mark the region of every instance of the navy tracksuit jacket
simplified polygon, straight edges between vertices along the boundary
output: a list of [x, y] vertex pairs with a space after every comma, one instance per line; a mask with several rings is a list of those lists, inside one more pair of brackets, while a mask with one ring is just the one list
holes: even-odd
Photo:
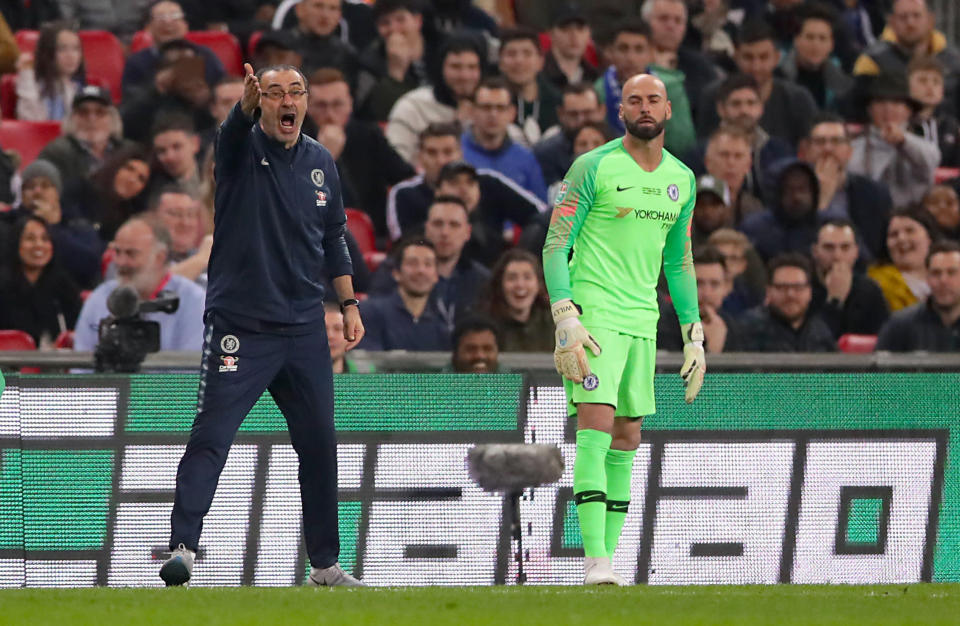
[[351, 259], [344, 239], [345, 219], [337, 171], [329, 151], [303, 133], [291, 149], [265, 135], [256, 118], [245, 117], [238, 102], [219, 129], [216, 145], [216, 181], [214, 241], [208, 271], [204, 343], [197, 413], [186, 451], [178, 467], [170, 546], [197, 550], [203, 518], [209, 510], [226, 457], [240, 424], [264, 390], [269, 390], [285, 417], [300, 464], [299, 475], [307, 552], [313, 567], [324, 568], [338, 559], [336, 447], [334, 428], [332, 370], [323, 319], [324, 276], [352, 275]]

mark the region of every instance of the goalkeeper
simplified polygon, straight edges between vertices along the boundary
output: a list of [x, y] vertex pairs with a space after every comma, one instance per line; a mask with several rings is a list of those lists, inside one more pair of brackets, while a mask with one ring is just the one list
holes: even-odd
[[640, 74], [625, 82], [619, 114], [627, 130], [624, 136], [579, 157], [566, 175], [557, 197], [543, 251], [544, 268], [556, 329], [555, 365], [564, 379], [569, 414], [578, 416], [573, 490], [584, 546], [586, 584], [624, 584], [625, 580], [613, 571], [611, 562], [628, 508], [633, 460], [640, 441], [642, 417], [655, 412], [654, 385], [656, 330], [659, 315], [656, 288], [662, 265], [684, 337], [684, 362], [681, 370], [687, 403], [693, 402], [702, 384], [705, 364], [689, 230], [696, 195], [694, 173], [663, 148], [663, 129], [672, 112], [663, 83], [652, 75]]

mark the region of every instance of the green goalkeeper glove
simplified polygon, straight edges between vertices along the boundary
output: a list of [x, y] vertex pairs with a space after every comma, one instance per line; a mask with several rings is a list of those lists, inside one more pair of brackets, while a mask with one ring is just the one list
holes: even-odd
[[700, 391], [706, 370], [705, 355], [703, 345], [703, 328], [701, 322], [696, 322], [681, 325], [681, 330], [684, 342], [683, 352], [684, 360], [680, 373], [686, 387], [685, 396], [686, 403], [692, 403]]
[[579, 320], [580, 312], [576, 304], [570, 299], [563, 299], [552, 305], [552, 313], [556, 328], [555, 334], [556, 344], [554, 355], [556, 369], [563, 377], [576, 383], [582, 383], [585, 377], [589, 376], [591, 372], [586, 356], [584, 345], [588, 346], [596, 357], [601, 354], [601, 348], [594, 338], [590, 335]]

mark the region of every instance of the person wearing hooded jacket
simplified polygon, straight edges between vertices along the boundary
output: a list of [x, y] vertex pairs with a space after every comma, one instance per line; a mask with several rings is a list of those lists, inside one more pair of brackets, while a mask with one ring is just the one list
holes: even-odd
[[764, 260], [768, 260], [781, 253], [788, 252], [807, 253], [816, 237], [817, 219], [817, 201], [819, 194], [819, 183], [812, 166], [793, 158], [782, 163], [771, 179], [775, 180], [774, 193], [770, 199], [771, 208], [748, 215], [741, 223], [740, 229], [749, 239]]

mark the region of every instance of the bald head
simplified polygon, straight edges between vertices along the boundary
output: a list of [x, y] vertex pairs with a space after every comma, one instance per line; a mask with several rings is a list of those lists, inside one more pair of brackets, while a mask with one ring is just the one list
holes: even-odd
[[620, 115], [628, 134], [641, 141], [647, 141], [660, 137], [662, 142], [662, 135], [666, 121], [671, 118], [671, 106], [667, 97], [665, 85], [659, 78], [649, 74], [640, 74], [630, 77], [623, 86]]
[[662, 80], [655, 76], [650, 74], [636, 74], [628, 79], [623, 86], [622, 91], [624, 99], [635, 90], [645, 93], [657, 92], [666, 100], [666, 88]]

